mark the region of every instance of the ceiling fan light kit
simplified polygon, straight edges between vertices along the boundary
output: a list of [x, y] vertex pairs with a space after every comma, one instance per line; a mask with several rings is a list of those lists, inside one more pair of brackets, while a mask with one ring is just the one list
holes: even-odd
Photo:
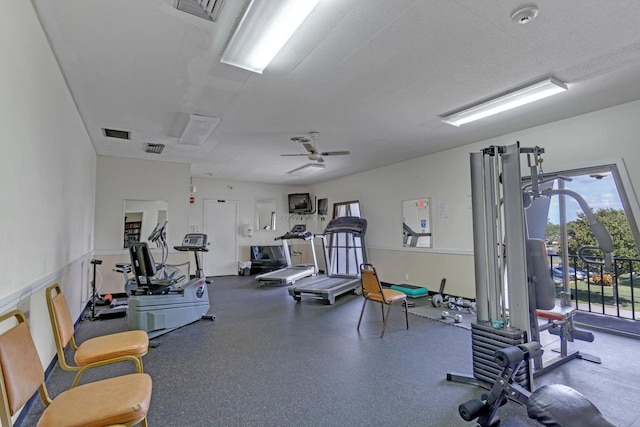
[[461, 110], [441, 117], [443, 122], [458, 127], [464, 124], [491, 116], [553, 95], [563, 92], [567, 90], [567, 85], [554, 78], [548, 78], [543, 80], [507, 93]]
[[250, 71], [261, 74], [319, 2], [319, 0], [252, 0], [246, 10], [221, 57], [221, 62]]

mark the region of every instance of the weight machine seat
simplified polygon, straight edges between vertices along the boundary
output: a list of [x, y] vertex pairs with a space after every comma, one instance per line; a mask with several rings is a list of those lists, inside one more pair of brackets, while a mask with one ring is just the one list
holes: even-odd
[[151, 252], [146, 242], [138, 242], [129, 244], [129, 249], [131, 260], [131, 265], [138, 287], [148, 288], [150, 290], [167, 290], [172, 286], [184, 278], [184, 276], [176, 279], [161, 279], [153, 277], [157, 274], [156, 265]]
[[614, 427], [614, 425], [608, 422], [594, 404], [589, 401], [586, 397], [574, 389], [565, 385], [559, 384], [552, 384], [543, 386], [533, 392], [529, 398], [527, 404], [527, 412], [529, 417], [537, 421], [546, 426], [559, 427]]
[[545, 310], [537, 309], [536, 312], [537, 316], [551, 321], [562, 321], [573, 316], [576, 310], [572, 307], [567, 307], [561, 306], [556, 304], [554, 308], [550, 310]]
[[28, 402], [37, 390], [45, 408], [38, 423], [39, 427], [52, 427], [67, 425], [91, 427], [113, 425], [125, 425], [130, 426], [140, 423], [144, 427], [148, 426], [146, 418], [149, 409], [152, 392], [152, 379], [147, 373], [137, 373], [120, 376], [81, 385], [62, 392], [52, 399], [47, 390], [42, 364], [28, 326], [24, 313], [17, 309], [0, 316], [0, 322], [12, 325], [0, 335], [0, 425], [8, 427], [12, 425], [12, 417]]

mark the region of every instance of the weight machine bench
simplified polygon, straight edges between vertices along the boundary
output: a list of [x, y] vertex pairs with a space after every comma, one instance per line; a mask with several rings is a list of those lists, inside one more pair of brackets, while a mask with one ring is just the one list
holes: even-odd
[[503, 369], [496, 379], [489, 393], [480, 399], [473, 399], [464, 403], [459, 406], [459, 412], [464, 421], [471, 421], [477, 418], [477, 426], [482, 427], [498, 426], [500, 420], [496, 415], [499, 407], [507, 403], [507, 398], [517, 401], [526, 407], [528, 416], [546, 426], [579, 427], [614, 427], [586, 397], [570, 387], [560, 384], [545, 385], [532, 392], [527, 390], [516, 382], [515, 378], [522, 366], [530, 360], [541, 357], [543, 350], [538, 342], [535, 341], [498, 350], [494, 354], [494, 358], [497, 364]]

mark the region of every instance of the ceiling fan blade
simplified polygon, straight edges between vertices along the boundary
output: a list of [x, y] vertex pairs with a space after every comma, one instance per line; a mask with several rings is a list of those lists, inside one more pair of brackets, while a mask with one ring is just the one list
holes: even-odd
[[308, 156], [308, 154], [282, 154], [279, 156]]
[[350, 151], [331, 151], [329, 152], [325, 152], [319, 153], [323, 156], [327, 156], [344, 155], [349, 155], [350, 153]]
[[299, 171], [308, 169], [311, 170], [320, 170], [325, 168], [325, 164], [312, 163], [308, 163], [304, 165], [294, 169], [287, 172], [287, 174], [292, 174]]
[[302, 144], [309, 153], [316, 154], [317, 152], [315, 146], [309, 143], [304, 143]]

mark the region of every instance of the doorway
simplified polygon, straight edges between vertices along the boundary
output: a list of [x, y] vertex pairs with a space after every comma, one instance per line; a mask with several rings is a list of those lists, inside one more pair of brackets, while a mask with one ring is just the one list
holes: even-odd
[[237, 217], [238, 205], [238, 201], [210, 200], [204, 200], [204, 232], [207, 234], [210, 245], [208, 247], [209, 251], [204, 253], [204, 268], [206, 276], [217, 276], [236, 275], [238, 271], [237, 240], [238, 222]]

